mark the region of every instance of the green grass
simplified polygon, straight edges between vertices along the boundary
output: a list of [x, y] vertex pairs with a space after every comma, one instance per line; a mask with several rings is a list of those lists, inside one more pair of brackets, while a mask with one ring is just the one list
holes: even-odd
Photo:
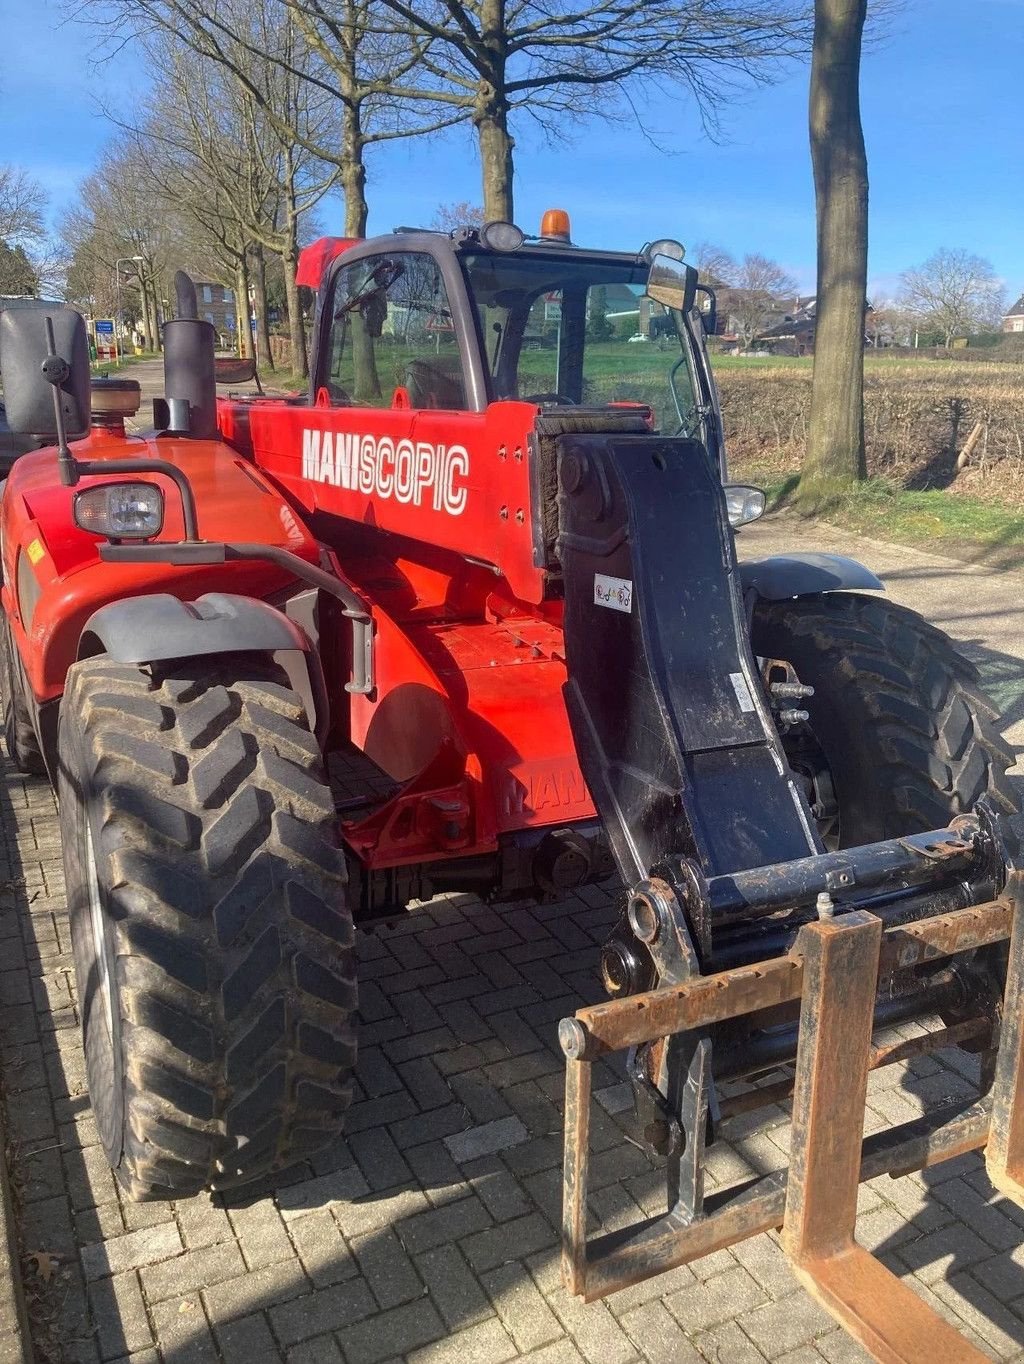
[[[998, 567], [1018, 567], [1024, 565], [1024, 515], [993, 503], [938, 490], [922, 491], [904, 490], [888, 480], [878, 478], [869, 480], [853, 491], [838, 495], [814, 513], [817, 518], [864, 536], [925, 548], [956, 557], [989, 562]], [[798, 478], [795, 474], [780, 478], [765, 470], [765, 479], [760, 485], [766, 490], [769, 510], [798, 513], [794, 499]], [[749, 468], [732, 476], [757, 483], [757, 470]]]
[[127, 368], [146, 360], [162, 358], [157, 352], [143, 352], [143, 353], [123, 356], [119, 363], [92, 361], [90, 367], [92, 376], [105, 378], [116, 374]]
[[780, 355], [736, 355], [717, 353], [711, 353], [711, 362], [713, 370], [753, 370], [766, 368], [808, 370], [812, 368], [813, 360], [810, 356], [799, 357]]
[[276, 369], [272, 371], [260, 370], [259, 376], [264, 388], [269, 395], [281, 392], [308, 391], [309, 387], [309, 378], [293, 371], [282, 369]]

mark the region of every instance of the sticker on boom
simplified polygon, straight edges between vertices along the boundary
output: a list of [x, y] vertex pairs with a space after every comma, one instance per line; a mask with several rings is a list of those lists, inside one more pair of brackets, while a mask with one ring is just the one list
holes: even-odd
[[467, 498], [466, 479], [469, 473], [469, 456], [465, 447], [358, 434], [305, 429], [303, 433], [302, 454], [302, 476], [313, 481], [418, 507], [429, 504], [434, 509], [456, 517], [465, 509]]
[[741, 711], [745, 713], [755, 711], [755, 704], [747, 682], [741, 671], [728, 674]]
[[594, 604], [626, 613], [631, 613], [632, 592], [633, 586], [632, 581], [601, 574], [595, 574], [594, 587]]

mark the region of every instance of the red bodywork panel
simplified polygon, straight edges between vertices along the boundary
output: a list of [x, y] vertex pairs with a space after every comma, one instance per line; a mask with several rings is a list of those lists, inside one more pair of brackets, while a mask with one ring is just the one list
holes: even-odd
[[[374, 604], [376, 694], [349, 697], [349, 736], [385, 771], [401, 783], [414, 783], [431, 769], [439, 784], [417, 796], [418, 814], [394, 807], [391, 823], [376, 816], [345, 833], [370, 864], [422, 861], [432, 840], [438, 856], [493, 849], [497, 834], [594, 818], [594, 808], [581, 774], [561, 692], [566, 679], [559, 602], [546, 600], [546, 576], [535, 560], [529, 443], [538, 408], [529, 402], [494, 402], [482, 413], [410, 409], [399, 394], [390, 410], [322, 405], [309, 408], [273, 400], [219, 405], [221, 430], [282, 488], [334, 552], [345, 576]], [[447, 842], [439, 838], [431, 805], [442, 785], [451, 808]]]
[[[190, 567], [101, 563], [97, 555], [98, 536], [82, 531], [74, 524], [71, 505], [75, 489], [63, 487], [58, 480], [56, 452], [50, 449], [21, 456], [11, 469], [3, 500], [3, 603], [23, 659], [29, 685], [38, 703], [61, 695], [67, 670], [76, 659], [83, 626], [96, 609], [116, 599], [165, 591], [187, 601], [213, 589], [266, 598], [295, 581], [273, 565], [255, 562]], [[207, 539], [244, 538], [281, 546], [317, 563], [319, 546], [279, 492], [246, 461], [221, 442], [162, 438], [148, 441], [98, 430], [72, 447], [79, 459], [109, 460], [115, 478], [119, 459], [152, 457], [175, 463], [188, 473], [196, 493], [200, 535]], [[180, 540], [184, 534], [178, 492], [169, 479], [145, 474], [163, 488], [167, 515], [160, 541]], [[19, 552], [27, 557], [28, 569], [40, 589], [30, 622], [24, 621], [13, 587], [17, 580]], [[93, 476], [82, 480], [80, 489], [105, 480]]]
[[283, 488], [303, 512], [337, 518], [337, 532], [326, 537], [340, 553], [350, 522], [416, 540], [427, 550], [449, 550], [496, 566], [515, 597], [538, 605], [543, 600], [544, 578], [534, 561], [527, 440], [538, 409], [524, 402], [496, 402], [482, 413], [411, 409], [402, 405], [384, 410], [358, 407], [304, 406], [270, 400], [244, 404], [219, 403], [221, 430], [231, 442], [252, 452], [257, 463]]
[[295, 278], [296, 284], [318, 290], [328, 267], [332, 261], [359, 242], [358, 238], [321, 237], [306, 247], [299, 254]]
[[[534, 560], [528, 440], [538, 409], [529, 403], [495, 403], [484, 413], [298, 406], [281, 400], [221, 400], [217, 405], [224, 441], [126, 438], [98, 428], [73, 448], [80, 459], [108, 461], [114, 478], [119, 459], [146, 457], [168, 460], [186, 470], [195, 490], [201, 538], [247, 540], [282, 546], [316, 564], [328, 560], [373, 605], [376, 687], [373, 696], [349, 695], [343, 688], [349, 643], [343, 620], [328, 610], [322, 623], [321, 652], [330, 685], [334, 734], [346, 735], [403, 787], [396, 799], [370, 818], [345, 825], [346, 838], [371, 867], [495, 851], [501, 834], [592, 819], [595, 811], [581, 775], [561, 693], [566, 677], [558, 602], [545, 599], [545, 576]], [[73, 490], [60, 486], [53, 449], [23, 456], [12, 469], [3, 501], [3, 600], [34, 698], [41, 704], [60, 696], [87, 620], [99, 607], [123, 597], [167, 591], [187, 601], [213, 589], [267, 598], [296, 586], [296, 581], [274, 566], [253, 561], [190, 567], [101, 563], [97, 537], [76, 528], [72, 514]], [[167, 510], [161, 540], [178, 541], [184, 533], [175, 485], [155, 475], [132, 475], [162, 484]], [[18, 565], [35, 603], [17, 600]]]

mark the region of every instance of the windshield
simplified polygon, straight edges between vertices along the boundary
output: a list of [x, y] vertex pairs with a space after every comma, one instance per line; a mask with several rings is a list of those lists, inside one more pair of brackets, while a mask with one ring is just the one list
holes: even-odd
[[646, 298], [648, 265], [530, 252], [504, 254], [467, 252], [461, 256], [478, 313], [494, 397], [590, 406], [626, 403], [644, 404], [653, 410], [656, 429], [666, 433], [696, 434], [700, 412], [682, 316]]

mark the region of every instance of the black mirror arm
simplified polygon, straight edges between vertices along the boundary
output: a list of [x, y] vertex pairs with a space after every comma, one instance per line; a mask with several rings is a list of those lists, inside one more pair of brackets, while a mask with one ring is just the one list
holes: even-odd
[[75, 486], [80, 476], [79, 467], [68, 446], [63, 408], [61, 404], [61, 387], [69, 378], [71, 370], [67, 361], [57, 354], [52, 317], [46, 316], [45, 323], [48, 352], [42, 364], [43, 376], [52, 388], [57, 437], [58, 467], [61, 484], [67, 487]]
[[67, 381], [71, 371], [69, 363], [57, 354], [52, 319], [48, 316], [45, 320], [48, 353], [42, 364], [43, 377], [52, 385], [56, 426], [58, 438], [58, 465], [61, 484], [66, 487], [76, 486], [82, 476], [96, 475], [152, 473], [166, 476], [175, 483], [181, 499], [185, 539], [189, 541], [198, 540], [197, 512], [194, 494], [187, 475], [175, 465], [161, 460], [137, 460], [119, 461], [113, 468], [108, 461], [78, 461], [67, 444], [65, 420], [60, 400], [60, 386]]

